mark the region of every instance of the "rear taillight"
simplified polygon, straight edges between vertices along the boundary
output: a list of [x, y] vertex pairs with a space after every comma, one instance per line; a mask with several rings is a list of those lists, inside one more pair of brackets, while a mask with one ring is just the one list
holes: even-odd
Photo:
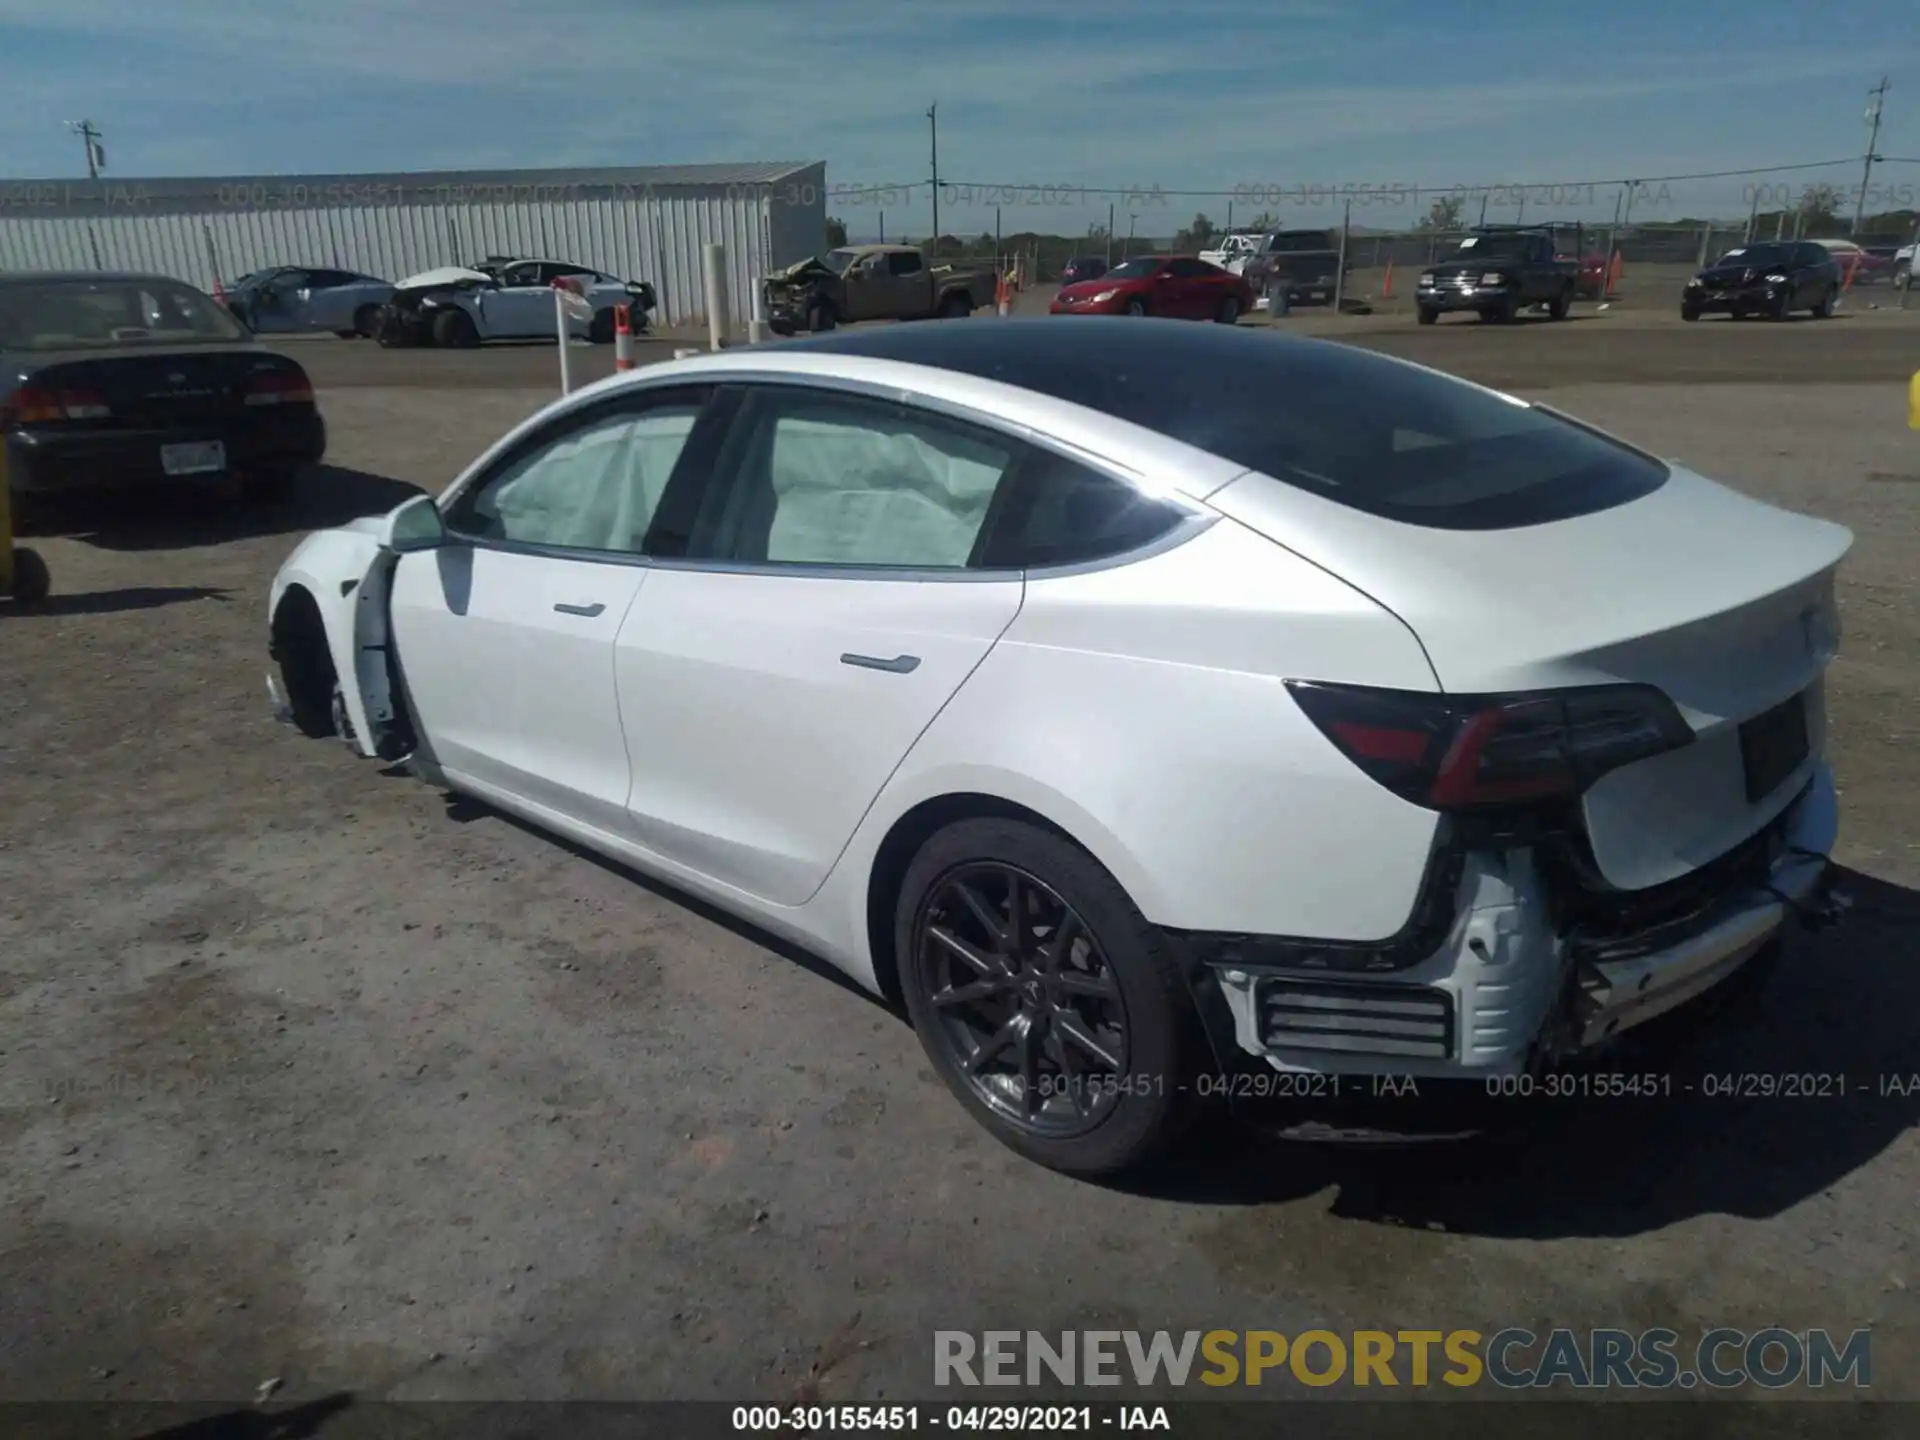
[[296, 370], [272, 370], [257, 373], [252, 376], [243, 402], [250, 406], [285, 404], [312, 404], [315, 398], [310, 381], [303, 371]]
[[0, 429], [9, 429], [28, 424], [107, 418], [112, 413], [103, 395], [91, 390], [79, 389], [54, 390], [30, 385], [18, 388], [0, 404]]
[[1415, 804], [1446, 812], [1574, 798], [1610, 770], [1690, 744], [1695, 734], [1670, 700], [1655, 687], [1624, 685], [1488, 696], [1457, 696], [1288, 681], [1290, 692], [1316, 726], [1350, 759], [1376, 781]]

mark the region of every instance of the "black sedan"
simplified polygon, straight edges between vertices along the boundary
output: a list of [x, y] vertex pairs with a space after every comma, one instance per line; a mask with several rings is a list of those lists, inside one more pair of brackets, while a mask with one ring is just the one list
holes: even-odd
[[1707, 313], [1725, 313], [1737, 319], [1753, 314], [1782, 320], [1798, 309], [1822, 318], [1833, 315], [1846, 279], [1829, 249], [1816, 243], [1779, 241], [1753, 244], [1731, 250], [1689, 280], [1681, 301], [1682, 320], [1693, 321]]
[[10, 489], [28, 504], [72, 491], [234, 483], [244, 497], [268, 500], [281, 496], [298, 470], [323, 458], [327, 439], [310, 380], [299, 363], [266, 349], [245, 326], [204, 293], [175, 280], [155, 275], [86, 272], [0, 274], [0, 432], [8, 447]]

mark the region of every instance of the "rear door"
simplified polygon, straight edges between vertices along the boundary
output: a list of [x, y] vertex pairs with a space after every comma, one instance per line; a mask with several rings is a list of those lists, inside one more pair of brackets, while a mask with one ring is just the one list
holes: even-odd
[[614, 641], [648, 575], [642, 557], [645, 535], [708, 392], [687, 389], [630, 394], [556, 420], [495, 461], [446, 506], [447, 546], [401, 556], [391, 582], [390, 625], [417, 727], [434, 757], [446, 769], [533, 805], [610, 833], [624, 832], [630, 770], [615, 683]]
[[798, 385], [740, 386], [715, 403], [736, 406], [710, 485], [677, 482], [648, 543], [654, 562], [645, 594], [619, 633], [614, 667], [635, 770], [628, 805], [636, 839], [667, 858], [773, 904], [800, 905], [816, 891], [895, 767], [1016, 616], [1024, 593], [1021, 572], [984, 572], [975, 548], [1023, 450], [1019, 440], [890, 400]]
[[525, 261], [504, 267], [498, 288], [476, 292], [485, 321], [483, 332], [490, 338], [527, 338], [552, 336], [556, 328], [553, 296], [541, 262]]
[[921, 253], [916, 251], [889, 252], [886, 258], [890, 289], [888, 313], [901, 317], [913, 317], [931, 314], [933, 310], [931, 278]]

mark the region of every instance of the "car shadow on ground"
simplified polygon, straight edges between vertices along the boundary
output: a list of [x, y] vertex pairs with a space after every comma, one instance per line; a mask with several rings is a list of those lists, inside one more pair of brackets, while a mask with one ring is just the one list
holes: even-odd
[[364, 516], [383, 514], [405, 500], [424, 492], [420, 487], [389, 477], [342, 466], [320, 465], [301, 475], [288, 495], [279, 501], [244, 501], [231, 486], [192, 489], [81, 493], [40, 505], [27, 534], [64, 536], [105, 549], [124, 551], [184, 549], [327, 528]]
[[[470, 796], [449, 794], [445, 798], [447, 818], [460, 825], [490, 819], [509, 824], [542, 843], [554, 845], [701, 918], [746, 939], [905, 1022], [904, 1013], [856, 984], [837, 968], [803, 948], [746, 921], [668, 883], [634, 870], [556, 833], [524, 821]], [[412, 772], [395, 769], [395, 774]]]
[[169, 586], [165, 587], [135, 587], [80, 594], [55, 594], [15, 612], [23, 616], [61, 616], [96, 615], [159, 608], [163, 606], [200, 600], [226, 601], [233, 592], [225, 588], [197, 586]]
[[1244, 1121], [1217, 1121], [1242, 1131], [1237, 1144], [1190, 1146], [1190, 1159], [1126, 1188], [1167, 1198], [1245, 1206], [1295, 1199], [1337, 1186], [1333, 1213], [1342, 1217], [1502, 1238], [1630, 1237], [1712, 1213], [1755, 1219], [1775, 1216], [1827, 1190], [1877, 1158], [1920, 1121], [1920, 893], [1849, 870], [1839, 880], [1855, 906], [1837, 928], [1793, 937], [1780, 969], [1711, 1024], [1653, 1025], [1635, 1045], [1588, 1067], [1594, 1076], [1648, 1076], [1656, 1093], [1603, 1098], [1593, 1093], [1494, 1102], [1488, 1131], [1472, 1141], [1366, 1149], [1257, 1136], [1249, 1145]]

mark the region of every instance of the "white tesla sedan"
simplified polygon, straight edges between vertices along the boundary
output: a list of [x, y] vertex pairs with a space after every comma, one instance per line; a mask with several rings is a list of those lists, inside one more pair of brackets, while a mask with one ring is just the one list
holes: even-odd
[[574, 392], [513, 430], [439, 496], [305, 539], [272, 586], [272, 691], [285, 716], [666, 880], [825, 956], [864, 986], [903, 1002], [939, 1073], [983, 1124], [1021, 1152], [1072, 1174], [1111, 1173], [1163, 1148], [1195, 1096], [1228, 1075], [1498, 1077], [1561, 1061], [1698, 995], [1777, 947], [1788, 918], [1830, 919], [1836, 792], [1823, 752], [1822, 676], [1838, 645], [1833, 576], [1852, 540], [1845, 529], [1768, 506], [1546, 409], [1357, 348], [1219, 327], [1053, 320], [896, 326], [656, 365]]

